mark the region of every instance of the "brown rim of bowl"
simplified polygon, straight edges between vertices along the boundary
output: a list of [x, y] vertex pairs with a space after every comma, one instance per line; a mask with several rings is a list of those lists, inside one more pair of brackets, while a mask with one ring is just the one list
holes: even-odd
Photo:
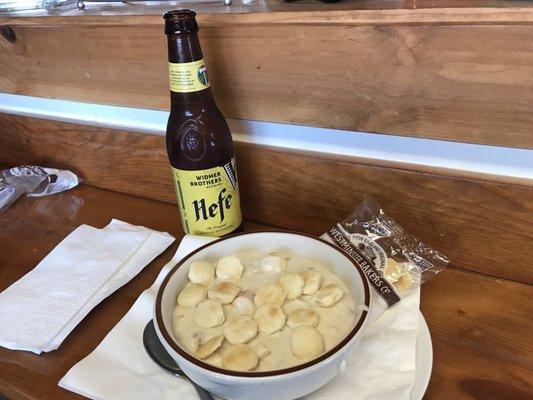
[[244, 232], [227, 236], [206, 244], [198, 248], [179, 261], [168, 273], [158, 289], [155, 306], [156, 320], [157, 326], [166, 341], [177, 353], [190, 362], [200, 367], [209, 371], [225, 375], [243, 377], [266, 377], [292, 373], [312, 366], [330, 357], [348, 343], [355, 335], [361, 327], [368, 314], [368, 310], [363, 310], [360, 317], [354, 327], [344, 339], [334, 347], [319, 357], [305, 363], [288, 368], [278, 370], [258, 372], [243, 372], [223, 369], [204, 362], [194, 357], [180, 347], [170, 336], [163, 322], [161, 309], [162, 295], [167, 284], [174, 273], [179, 268], [190, 258], [197, 253], [210, 246], [225, 240], [239, 236], [248, 235], [259, 233], [282, 233], [308, 237], [323, 243], [331, 247], [340, 253], [349, 260], [358, 272], [363, 282], [366, 308], [370, 308], [370, 300], [369, 285], [363, 272], [359, 266], [349, 257], [336, 246], [320, 238], [303, 233], [291, 231], [261, 230], [260, 231]]

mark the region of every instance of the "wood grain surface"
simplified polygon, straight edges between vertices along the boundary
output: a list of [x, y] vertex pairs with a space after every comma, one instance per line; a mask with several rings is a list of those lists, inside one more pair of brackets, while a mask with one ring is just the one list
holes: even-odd
[[[236, 148], [244, 211], [246, 219], [279, 227], [304, 231], [319, 235], [344, 218], [356, 207], [366, 193], [372, 194], [392, 216], [409, 231], [447, 254], [457, 267], [527, 283], [533, 283], [533, 275], [527, 250], [533, 241], [533, 181], [520, 185], [486, 181], [478, 179], [368, 164], [354, 161], [328, 158], [316, 153], [303, 153], [239, 143]], [[169, 170], [163, 137], [10, 115], [0, 115], [0, 165], [19, 165], [25, 163], [69, 168], [79, 173], [87, 184], [168, 202], [176, 201]]]
[[[101, 228], [114, 218], [168, 232], [177, 237], [177, 242], [150, 264], [134, 279], [101, 303], [85, 318], [56, 351], [40, 355], [0, 348], [0, 393], [12, 400], [31, 400], [44, 399], [65, 400], [82, 398], [56, 386], [59, 379], [75, 364], [91, 352], [127, 311], [143, 290], [150, 286], [161, 268], [172, 256], [182, 235], [177, 206], [83, 185], [68, 192], [40, 199], [23, 198], [0, 216], [0, 258], [3, 262], [0, 271], [0, 290], [4, 289], [29, 271], [58, 243], [78, 225], [88, 224]], [[533, 350], [529, 334], [533, 328], [531, 319], [532, 303], [527, 301], [533, 294], [531, 286], [457, 270], [450, 268], [423, 287], [421, 307], [431, 331], [434, 351], [433, 373], [425, 399], [506, 399], [519, 400], [531, 398], [533, 369], [530, 356]], [[247, 224], [246, 230], [269, 228], [263, 225]]]
[[525, 300], [532, 294], [533, 286], [450, 269], [422, 286], [421, 310], [427, 320], [432, 337], [434, 353], [434, 371], [430, 386], [424, 399], [448, 400], [455, 399], [496, 400], [528, 400], [533, 398], [533, 343], [528, 334], [523, 336], [516, 333], [531, 331], [533, 327], [530, 316], [533, 315], [533, 302]]
[[[533, 7], [508, 9], [496, 8], [442, 8], [413, 10], [247, 13], [212, 13], [199, 16], [202, 43], [215, 95], [226, 117], [283, 122], [325, 127], [516, 147], [533, 148], [531, 129], [533, 122]], [[0, 37], [0, 91], [27, 95], [168, 110], [168, 82], [166, 44], [160, 15], [59, 18], [21, 19], [11, 26], [13, 34]], [[512, 13], [500, 20], [502, 9]]]

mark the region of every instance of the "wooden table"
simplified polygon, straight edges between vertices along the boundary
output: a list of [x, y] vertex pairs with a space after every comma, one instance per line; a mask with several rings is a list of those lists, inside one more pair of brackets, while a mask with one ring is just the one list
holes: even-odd
[[[149, 265], [134, 279], [95, 308], [68, 337], [58, 350], [42, 355], [0, 348], [0, 393], [11, 399], [73, 399], [81, 397], [57, 387], [57, 382], [74, 364], [89, 354], [127, 311], [142, 291], [151, 285], [160, 269], [173, 256], [182, 235], [176, 206], [169, 204], [87, 186], [82, 186], [66, 193], [39, 199], [23, 198], [0, 216], [0, 291], [6, 288], [33, 268], [61, 240], [76, 227], [83, 223], [101, 228], [114, 218], [168, 232], [178, 238], [172, 246]], [[426, 399], [532, 399], [533, 366], [532, 361], [533, 348], [531, 340], [533, 307], [531, 300], [533, 293], [532, 286], [451, 268], [424, 286], [422, 293], [422, 309], [432, 333], [434, 349], [434, 369]], [[246, 225], [247, 231], [265, 226], [251, 223]]]

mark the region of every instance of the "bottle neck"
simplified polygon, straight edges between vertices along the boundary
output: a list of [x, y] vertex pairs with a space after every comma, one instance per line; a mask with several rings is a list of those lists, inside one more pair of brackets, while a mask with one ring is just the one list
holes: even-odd
[[[195, 62], [203, 59], [203, 56], [197, 32], [193, 33], [176, 35], [168, 35], [167, 39], [168, 45], [168, 55], [170, 63], [177, 63], [181, 64]], [[203, 101], [213, 101], [212, 93], [210, 87], [202, 90], [184, 93], [180, 92], [171, 91], [171, 105]]]
[[176, 35], [168, 35], [167, 39], [168, 45], [169, 62], [176, 63], [187, 63], [203, 59], [203, 56], [197, 32], [193, 33]]

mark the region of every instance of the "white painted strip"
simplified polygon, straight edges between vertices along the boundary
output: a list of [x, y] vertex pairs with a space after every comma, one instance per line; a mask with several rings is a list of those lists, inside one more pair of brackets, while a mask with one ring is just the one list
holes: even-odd
[[[471, 144], [445, 141], [327, 129], [285, 124], [228, 119], [235, 140], [264, 145], [377, 160], [406, 163], [424, 166], [526, 179], [533, 179], [533, 150]], [[87, 124], [117, 129], [139, 131], [151, 134], [164, 135], [168, 113], [162, 111], [101, 105], [6, 94], [0, 94], [0, 112], [56, 120], [66, 122]]]

